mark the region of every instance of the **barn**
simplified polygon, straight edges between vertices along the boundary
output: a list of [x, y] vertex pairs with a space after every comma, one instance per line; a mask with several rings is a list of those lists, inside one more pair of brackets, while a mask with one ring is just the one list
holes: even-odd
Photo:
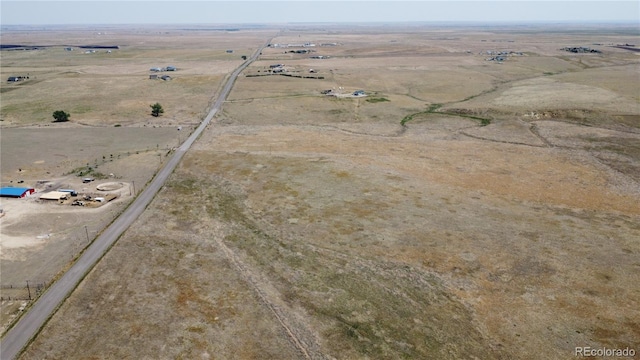
[[70, 193], [58, 191], [51, 191], [40, 196], [40, 199], [45, 200], [63, 200], [68, 198], [69, 194]]
[[25, 198], [23, 197], [25, 197], [34, 193], [36, 191], [32, 188], [28, 188], [8, 187], [3, 187], [1, 188], [0, 189], [0, 197]]

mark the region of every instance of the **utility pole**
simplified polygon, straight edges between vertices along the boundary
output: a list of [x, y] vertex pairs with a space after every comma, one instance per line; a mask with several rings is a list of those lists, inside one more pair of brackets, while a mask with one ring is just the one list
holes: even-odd
[[85, 229], [87, 241], [88, 243], [90, 242], [89, 237], [87, 226], [85, 225], [84, 227]]
[[136, 182], [132, 181], [133, 190], [133, 194], [135, 197], [135, 183]]
[[27, 287], [29, 300], [31, 300], [31, 297], [29, 284], [28, 280], [26, 281]]

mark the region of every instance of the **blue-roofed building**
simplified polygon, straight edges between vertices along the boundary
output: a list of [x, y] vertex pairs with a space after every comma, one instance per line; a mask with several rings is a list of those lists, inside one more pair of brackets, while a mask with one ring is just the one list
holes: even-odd
[[0, 197], [6, 197], [21, 198], [25, 197], [34, 193], [36, 191], [32, 188], [14, 187], [4, 187], [0, 188]]

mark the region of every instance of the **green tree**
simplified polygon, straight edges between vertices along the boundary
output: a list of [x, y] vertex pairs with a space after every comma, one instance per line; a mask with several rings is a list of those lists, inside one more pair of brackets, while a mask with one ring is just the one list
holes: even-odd
[[152, 116], [157, 117], [164, 113], [164, 109], [162, 107], [159, 103], [155, 103], [155, 104], [149, 106], [152, 108], [152, 113], [151, 111]]
[[247, 60], [247, 56], [245, 55], [243, 55], [241, 56], [242, 60]]
[[53, 114], [54, 122], [65, 122], [69, 121], [70, 115], [70, 114], [62, 110], [56, 110], [58, 111], [54, 111]]

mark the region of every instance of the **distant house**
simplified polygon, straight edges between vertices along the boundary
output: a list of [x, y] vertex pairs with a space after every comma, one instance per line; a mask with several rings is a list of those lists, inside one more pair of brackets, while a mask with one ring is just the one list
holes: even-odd
[[162, 71], [162, 69], [158, 67], [153, 67], [155, 68], [150, 68], [150, 71], [154, 72], [158, 72]]
[[174, 66], [167, 66], [165, 70], [168, 71], [175, 71], [178, 69]]
[[7, 81], [10, 82], [17, 82], [22, 81], [29, 78], [28, 76], [10, 76], [12, 77], [8, 77]]
[[161, 79], [167, 81], [167, 80], [171, 80], [171, 76], [167, 75], [164, 75], [160, 77]]
[[149, 77], [149, 79], [157, 79], [158, 77], [158, 75], [156, 74], [150, 74]]
[[226, 53], [233, 53], [233, 50], [226, 50]]
[[366, 95], [364, 90], [355, 90], [357, 91], [353, 92], [353, 96], [362, 96]]
[[36, 189], [30, 188], [7, 187], [4, 187], [0, 188], [0, 197], [23, 198], [34, 193]]
[[75, 50], [71, 47], [65, 47], [65, 51], [72, 51]]

